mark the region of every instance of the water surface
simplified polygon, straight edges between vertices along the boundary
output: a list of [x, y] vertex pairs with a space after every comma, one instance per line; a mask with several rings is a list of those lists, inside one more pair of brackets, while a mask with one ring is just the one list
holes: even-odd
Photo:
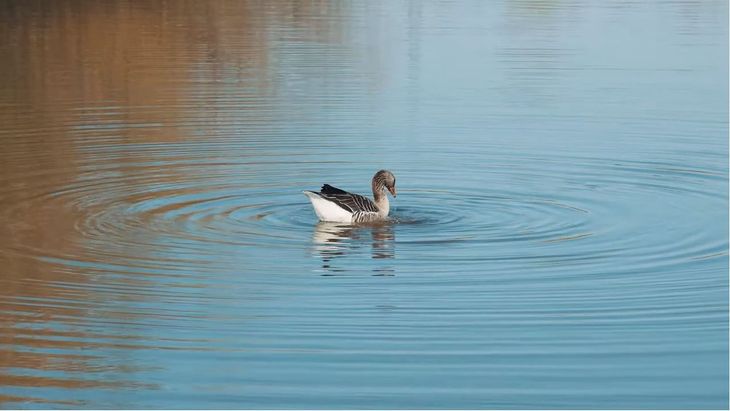
[[[0, 408], [728, 408], [728, 2], [437, 1], [315, 2], [146, 2], [4, 1], [0, 10]], [[367, 195], [372, 174], [383, 167], [397, 175], [399, 197], [392, 204], [392, 223], [362, 227], [317, 222], [303, 191], [327, 183]]]

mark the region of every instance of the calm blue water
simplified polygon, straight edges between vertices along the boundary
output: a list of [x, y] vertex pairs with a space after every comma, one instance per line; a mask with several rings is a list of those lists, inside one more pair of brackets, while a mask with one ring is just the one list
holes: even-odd
[[[726, 1], [624, 2], [544, 1], [382, 1], [370, 2], [145, 2], [5, 1], [0, 6], [0, 384], [1, 408], [306, 408], [671, 409], [728, 408], [728, 5]], [[399, 184], [390, 224], [371, 227], [318, 224], [303, 191], [327, 183], [369, 196], [370, 178], [380, 168], [392, 169]]]

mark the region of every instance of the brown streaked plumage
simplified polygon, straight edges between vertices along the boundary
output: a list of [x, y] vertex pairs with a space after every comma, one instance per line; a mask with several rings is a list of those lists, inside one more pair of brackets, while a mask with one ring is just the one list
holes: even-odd
[[396, 198], [395, 177], [389, 170], [380, 170], [373, 176], [371, 185], [373, 193], [374, 201], [358, 194], [350, 193], [327, 184], [323, 185], [320, 192], [304, 191], [304, 194], [308, 196], [313, 205], [315, 212], [321, 221], [343, 222], [351, 223], [375, 221], [387, 218], [389, 211], [389, 203], [385, 191], [386, 189]]

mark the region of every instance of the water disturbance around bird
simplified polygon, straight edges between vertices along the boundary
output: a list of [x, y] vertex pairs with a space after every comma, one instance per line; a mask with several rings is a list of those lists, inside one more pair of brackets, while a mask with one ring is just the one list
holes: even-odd
[[[727, 2], [624, 3], [620, 6], [531, 2], [379, 2], [251, 3], [247, 2], [95, 3], [10, 1], [1, 11], [0, 133], [0, 407], [15, 408], [728, 408], [728, 239]], [[356, 225], [319, 222], [302, 190], [317, 190], [325, 183], [369, 197], [372, 173], [386, 167], [398, 177], [388, 221]]]

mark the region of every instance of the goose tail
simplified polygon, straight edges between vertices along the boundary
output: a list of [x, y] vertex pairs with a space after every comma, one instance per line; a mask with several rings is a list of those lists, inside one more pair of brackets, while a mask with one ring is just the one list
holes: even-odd
[[303, 194], [307, 196], [311, 202], [317, 217], [322, 221], [339, 222], [350, 223], [352, 220], [352, 213], [345, 210], [334, 203], [324, 198], [318, 193], [312, 191], [304, 190]]

